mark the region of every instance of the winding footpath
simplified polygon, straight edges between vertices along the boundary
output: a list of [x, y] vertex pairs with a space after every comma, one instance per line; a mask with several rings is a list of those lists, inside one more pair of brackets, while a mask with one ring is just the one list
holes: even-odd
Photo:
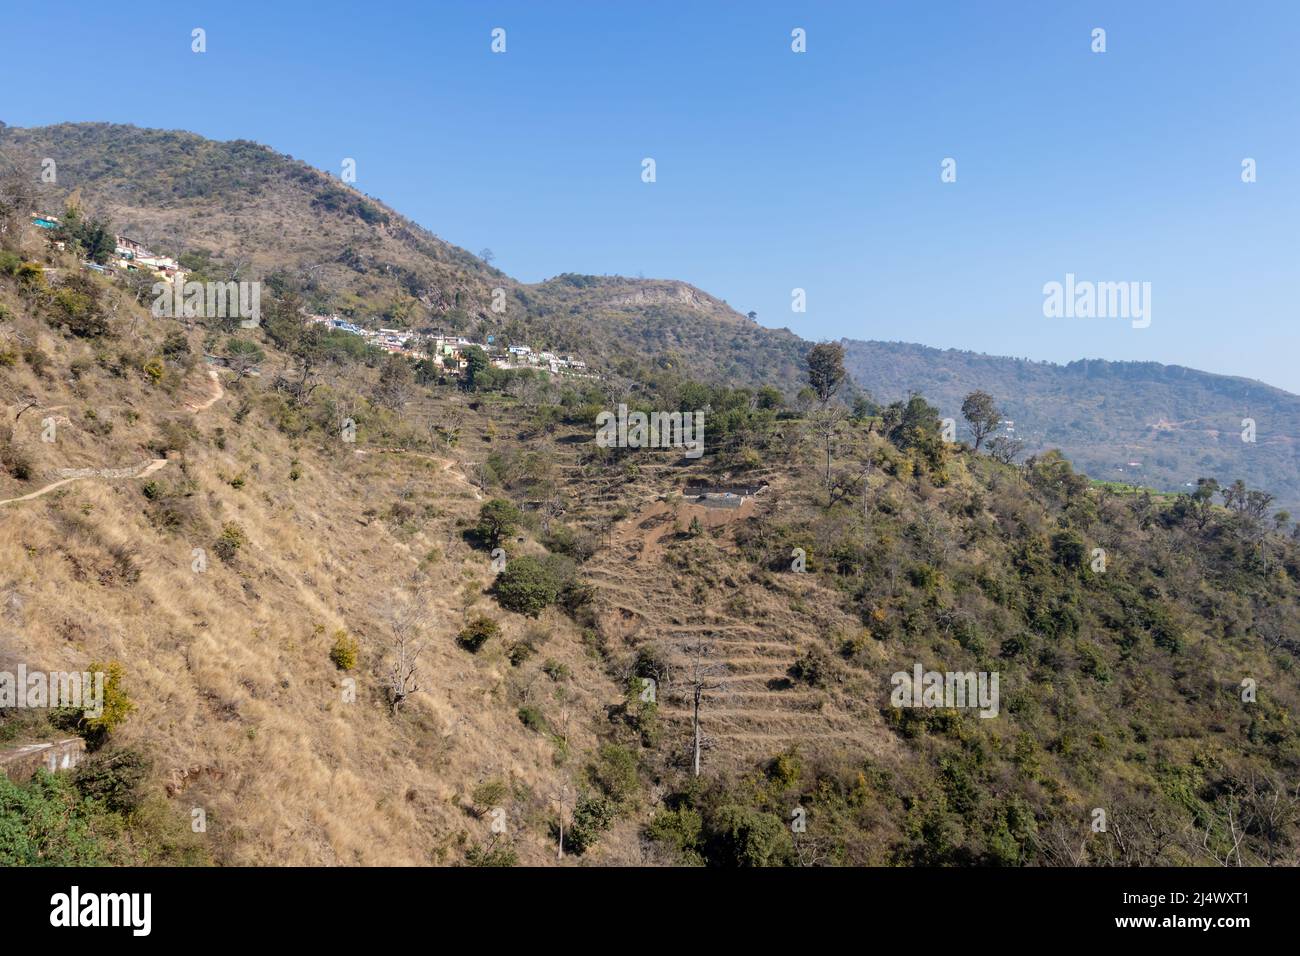
[[[120, 470], [102, 469], [81, 469], [86, 473], [80, 473], [54, 482], [26, 495], [0, 501], [0, 506], [32, 500], [40, 497], [70, 483], [94, 477], [136, 479], [147, 477], [167, 466], [168, 458], [150, 460], [142, 466]], [[208, 370], [208, 374], [214, 385], [214, 394], [200, 403], [188, 402], [184, 404], [187, 409], [196, 413], [205, 411], [222, 398], [225, 394], [215, 370]]]

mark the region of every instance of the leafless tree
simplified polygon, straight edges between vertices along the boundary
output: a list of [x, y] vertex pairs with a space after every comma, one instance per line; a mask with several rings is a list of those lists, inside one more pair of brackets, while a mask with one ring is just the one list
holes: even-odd
[[1024, 444], [1023, 440], [1003, 435], [990, 439], [987, 446], [988, 456], [1005, 465], [1013, 464], [1018, 456], [1023, 452]]
[[847, 409], [842, 405], [828, 405], [821, 407], [810, 415], [811, 425], [825, 452], [825, 473], [824, 478], [827, 488], [831, 487], [832, 475], [831, 470], [835, 436], [841, 424], [847, 416]]
[[716, 648], [713, 640], [705, 636], [694, 636], [676, 647], [672, 669], [681, 681], [684, 695], [692, 704], [692, 732], [691, 755], [692, 775], [700, 776], [704, 740], [702, 711], [705, 703], [705, 694], [722, 690], [724, 686], [719, 678], [727, 671], [726, 665], [715, 659]]
[[558, 813], [557, 831], [558, 835], [557, 844], [557, 861], [562, 861], [564, 854], [564, 818], [565, 808], [570, 796], [570, 789], [567, 784], [561, 784], [554, 789], [549, 796], [556, 801]]
[[543, 534], [549, 534], [552, 521], [562, 516], [566, 510], [566, 504], [564, 496], [557, 486], [549, 482], [543, 487], [539, 510], [541, 521], [541, 529]]
[[448, 402], [440, 405], [435, 411], [429, 423], [431, 438], [435, 443], [441, 442], [449, 452], [459, 441], [464, 422], [464, 410], [460, 405]]
[[1223, 806], [1216, 806], [1208, 816], [1203, 826], [1193, 825], [1191, 829], [1194, 838], [1191, 842], [1191, 846], [1219, 866], [1243, 866], [1241, 851], [1245, 833], [1238, 814], [1237, 799], [1234, 795], [1222, 801]]
[[385, 682], [394, 715], [410, 695], [420, 690], [420, 660], [430, 641], [428, 614], [426, 610], [426, 592], [422, 587], [418, 587], [408, 592], [398, 591], [388, 614], [389, 645], [390, 659]]
[[1283, 852], [1290, 849], [1294, 864], [1296, 828], [1300, 823], [1300, 785], [1290, 792], [1277, 780], [1253, 773], [1242, 790], [1241, 799], [1242, 826], [1253, 838], [1267, 863], [1273, 865], [1283, 861]]
[[1086, 822], [1078, 821], [1073, 825], [1065, 818], [1057, 817], [1049, 824], [1040, 828], [1039, 837], [1039, 849], [1044, 859], [1049, 865], [1077, 867], [1087, 866], [1090, 860], [1088, 849], [1089, 840], [1092, 835]]
[[1151, 797], [1128, 804], [1115, 807], [1109, 815], [1106, 829], [1092, 845], [1098, 860], [1104, 865], [1133, 867], [1138, 866], [1152, 866], [1169, 862], [1163, 858], [1168, 850], [1178, 845], [1185, 831], [1166, 809]]
[[36, 201], [36, 194], [30, 182], [14, 168], [0, 183], [0, 242], [11, 246], [16, 244]]

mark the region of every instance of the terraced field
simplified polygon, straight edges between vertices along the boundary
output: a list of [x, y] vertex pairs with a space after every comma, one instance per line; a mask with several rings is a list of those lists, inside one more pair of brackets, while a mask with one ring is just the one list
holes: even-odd
[[[818, 587], [803, 575], [771, 576], [761, 583], [751, 580], [751, 569], [736, 552], [732, 536], [735, 526], [754, 517], [764, 505], [762, 497], [747, 499], [739, 509], [708, 507], [673, 497], [681, 484], [669, 484], [656, 494], [650, 486], [655, 476], [643, 473], [635, 491], [643, 505], [612, 526], [605, 547], [584, 566], [584, 577], [596, 590], [598, 620], [605, 638], [633, 652], [648, 645], [663, 653], [703, 644], [711, 669], [702, 704], [704, 767], [754, 762], [795, 747], [808, 754], [833, 741], [837, 751], [877, 753], [893, 744], [893, 736], [884, 729], [877, 704], [852, 690], [884, 679], [839, 661], [829, 686], [811, 686], [792, 677], [792, 666], [811, 645], [825, 646], [822, 633], [856, 626], [851, 619], [825, 620], [795, 608], [834, 606], [811, 595]], [[689, 761], [693, 702], [690, 687], [680, 672], [661, 682], [658, 700], [667, 731], [666, 741], [678, 762]], [[695, 539], [710, 553], [703, 575], [724, 580], [726, 588], [700, 587], [699, 575], [676, 564], [673, 550]], [[697, 518], [704, 534], [692, 540], [683, 532]], [[663, 468], [658, 478], [676, 478]], [[740, 595], [723, 602], [718, 594]]]

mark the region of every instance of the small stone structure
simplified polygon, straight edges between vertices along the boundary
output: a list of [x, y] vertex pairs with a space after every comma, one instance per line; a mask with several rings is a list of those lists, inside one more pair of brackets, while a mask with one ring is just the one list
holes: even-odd
[[729, 486], [702, 484], [691, 484], [684, 489], [683, 495], [688, 498], [694, 498], [696, 503], [710, 507], [739, 508], [747, 498], [753, 497], [768, 489], [766, 484], [755, 486]]
[[0, 750], [0, 772], [4, 772], [13, 782], [22, 782], [29, 779], [41, 766], [52, 773], [73, 768], [85, 758], [85, 741], [80, 736], [54, 741], [36, 743]]

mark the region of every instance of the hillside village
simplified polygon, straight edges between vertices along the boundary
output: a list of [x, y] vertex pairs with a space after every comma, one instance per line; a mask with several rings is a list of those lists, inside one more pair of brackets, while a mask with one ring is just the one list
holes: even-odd
[[571, 356], [560, 356], [546, 349], [535, 351], [528, 345], [499, 346], [490, 334], [484, 342], [476, 342], [465, 337], [436, 332], [415, 332], [389, 328], [370, 329], [336, 315], [329, 316], [310, 314], [304, 318], [310, 323], [324, 326], [361, 337], [383, 351], [421, 361], [427, 360], [454, 376], [468, 367], [467, 351], [474, 348], [480, 349], [487, 355], [492, 366], [503, 370], [534, 369], [578, 377], [597, 378], [588, 372], [586, 362]]
[[[306, 322], [360, 337], [381, 351], [419, 361], [429, 361], [449, 375], [460, 375], [470, 364], [466, 353], [473, 348], [482, 349], [493, 367], [504, 370], [533, 369], [570, 377], [595, 379], [600, 376], [589, 373], [587, 363], [571, 355], [562, 356], [546, 348], [536, 350], [525, 344], [500, 345], [493, 334], [481, 342], [428, 329], [417, 331], [380, 327], [376, 329], [340, 316], [303, 313]], [[105, 274], [112, 267], [127, 272], [144, 271], [167, 283], [184, 282], [186, 274], [177, 258], [152, 251], [141, 240], [115, 233], [113, 253], [107, 265], [84, 260], [83, 267]], [[60, 218], [51, 214], [34, 212], [29, 216], [33, 227], [51, 232], [48, 240], [55, 249], [64, 250], [66, 243], [56, 237], [64, 224]]]

